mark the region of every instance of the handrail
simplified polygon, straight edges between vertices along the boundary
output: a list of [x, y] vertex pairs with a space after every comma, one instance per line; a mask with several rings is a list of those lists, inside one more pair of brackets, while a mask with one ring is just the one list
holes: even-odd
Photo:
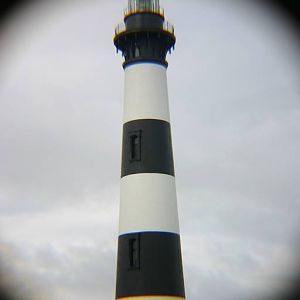
[[132, 14], [144, 12], [146, 12], [158, 14], [161, 16], [164, 16], [164, 10], [163, 8], [155, 9], [137, 9], [131, 10], [133, 9], [126, 8], [124, 12], [124, 16], [127, 17]]
[[126, 26], [124, 22], [123, 22], [121, 23], [120, 23], [116, 26], [115, 31], [115, 35], [118, 35], [126, 31]]
[[175, 30], [173, 25], [169, 22], [165, 20], [163, 23], [163, 30], [170, 33], [174, 35]]
[[[163, 31], [165, 31], [173, 35], [174, 35], [175, 30], [173, 25], [169, 22], [165, 20], [163, 23]], [[126, 26], [124, 22], [122, 22], [117, 25], [115, 29], [115, 35], [118, 35], [126, 31]]]

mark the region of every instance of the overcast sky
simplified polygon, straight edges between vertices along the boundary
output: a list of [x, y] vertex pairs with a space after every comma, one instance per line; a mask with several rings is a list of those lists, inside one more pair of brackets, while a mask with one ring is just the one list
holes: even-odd
[[[260, 299], [263, 295], [288, 287], [297, 271], [297, 255], [300, 224], [300, 159], [300, 81], [299, 44], [291, 28], [271, 8], [256, 5], [254, 1], [214, 0], [191, 1], [161, 0], [169, 20], [175, 25], [177, 40], [175, 51], [169, 58], [168, 78], [172, 133], [176, 172], [186, 292], [188, 300], [208, 299], [217, 300]], [[0, 261], [5, 274], [3, 285], [19, 287], [14, 291], [28, 299], [50, 300], [114, 299], [115, 284], [122, 121], [123, 79], [122, 58], [116, 52], [112, 42], [114, 28], [121, 20], [126, 1], [73, 1], [45, 1], [26, 7], [8, 22], [0, 34]]]

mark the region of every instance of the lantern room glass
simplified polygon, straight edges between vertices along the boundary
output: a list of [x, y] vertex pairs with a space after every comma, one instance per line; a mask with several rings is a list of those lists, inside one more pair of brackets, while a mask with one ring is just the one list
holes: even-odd
[[159, 0], [128, 0], [128, 12], [131, 13], [139, 11], [160, 12], [160, 5]]

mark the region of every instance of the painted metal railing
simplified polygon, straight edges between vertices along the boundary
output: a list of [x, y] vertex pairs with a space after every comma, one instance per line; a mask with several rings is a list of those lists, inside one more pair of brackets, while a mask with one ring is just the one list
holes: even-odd
[[174, 35], [175, 32], [174, 27], [170, 22], [166, 21], [164, 21], [163, 26], [163, 30], [170, 33]]
[[[166, 21], [164, 21], [163, 24], [163, 30], [174, 35], [175, 32], [174, 27], [170, 22]], [[124, 22], [123, 22], [121, 23], [120, 23], [116, 26], [115, 31], [115, 35], [118, 35], [126, 31], [126, 26]]]
[[126, 26], [124, 22], [123, 22], [121, 23], [120, 23], [116, 26], [115, 31], [115, 35], [118, 35], [126, 31]]

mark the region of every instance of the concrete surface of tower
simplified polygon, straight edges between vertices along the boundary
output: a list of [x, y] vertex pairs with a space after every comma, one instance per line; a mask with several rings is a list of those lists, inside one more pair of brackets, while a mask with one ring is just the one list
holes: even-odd
[[163, 300], [185, 299], [176, 194], [169, 111], [166, 72], [167, 68], [166, 55], [174, 48], [175, 40], [174, 27], [167, 22], [158, 0], [129, 0], [123, 22], [115, 30], [114, 43], [117, 49], [121, 51], [125, 59], [123, 66], [125, 73], [125, 85], [121, 179], [121, 191], [116, 289], [116, 299], [137, 299], [142, 300], [159, 299]]

